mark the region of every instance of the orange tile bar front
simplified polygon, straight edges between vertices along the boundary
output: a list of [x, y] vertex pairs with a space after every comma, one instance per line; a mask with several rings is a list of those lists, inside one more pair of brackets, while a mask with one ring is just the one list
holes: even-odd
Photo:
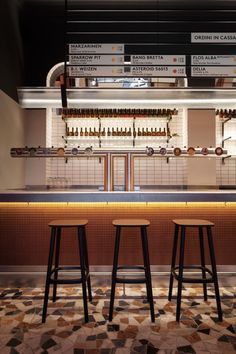
[[[87, 218], [89, 222], [87, 229], [90, 265], [112, 265], [114, 238], [114, 228], [111, 221], [115, 218], [145, 218], [150, 220], [151, 224], [148, 230], [151, 265], [170, 265], [174, 226], [172, 222], [173, 218], [200, 218], [210, 220], [216, 224], [213, 228], [217, 263], [221, 265], [236, 265], [236, 217], [236, 203], [209, 203], [205, 202], [199, 203], [118, 203], [33, 203], [0, 203], [0, 265], [45, 265], [47, 261], [50, 231], [48, 225], [51, 220], [59, 218]], [[142, 260], [139, 244], [140, 238], [135, 236], [135, 230], [124, 230], [124, 236], [122, 240], [120, 256], [120, 262], [127, 264], [139, 264]], [[78, 259], [77, 240], [72, 230], [66, 230], [62, 242], [61, 262], [67, 264], [76, 264]], [[186, 263], [197, 262], [198, 258], [198, 240], [195, 229], [186, 244]]]

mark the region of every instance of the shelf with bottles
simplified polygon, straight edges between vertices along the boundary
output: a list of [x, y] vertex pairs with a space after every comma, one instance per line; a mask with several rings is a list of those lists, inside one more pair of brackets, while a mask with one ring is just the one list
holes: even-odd
[[[91, 128], [85, 127], [69, 127], [67, 126], [66, 130], [66, 134], [63, 139], [70, 140], [74, 140], [97, 139], [102, 139], [100, 140], [107, 139], [117, 140], [128, 139], [137, 139], [144, 140], [148, 138], [149, 141], [150, 139], [157, 140], [170, 139], [172, 136], [169, 128], [154, 128], [150, 127], [142, 128], [138, 127], [137, 129], [134, 127], [101, 127], [97, 129], [95, 127]], [[173, 136], [177, 136], [174, 133]]]
[[96, 129], [96, 127], [91, 128], [83, 127], [69, 127], [67, 126], [65, 138], [69, 140], [83, 139], [87, 139], [96, 138], [94, 139], [100, 138], [101, 134], [105, 134], [102, 132], [98, 129]]
[[62, 108], [57, 110], [57, 115], [60, 115], [65, 121], [77, 118], [81, 119], [82, 118], [124, 118], [160, 118], [168, 120], [174, 115], [178, 115], [178, 109], [174, 108], [175, 109], [151, 109], [153, 108], [148, 109], [126, 108], [114, 108], [110, 109], [104, 108], [105, 109], [83, 108], [78, 109], [76, 108]]
[[170, 129], [165, 127], [158, 127], [160, 128], [154, 127], [141, 127], [143, 128], [138, 127], [136, 131], [136, 139], [144, 140], [146, 139], [151, 140], [149, 139], [158, 140], [163, 140], [170, 139], [171, 137]]
[[228, 119], [235, 118], [236, 118], [236, 109], [218, 109], [215, 111], [215, 115], [224, 120], [230, 118]]

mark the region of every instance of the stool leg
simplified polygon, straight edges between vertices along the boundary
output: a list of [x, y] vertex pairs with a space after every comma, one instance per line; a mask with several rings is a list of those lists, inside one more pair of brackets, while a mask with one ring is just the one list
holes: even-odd
[[54, 250], [55, 241], [56, 231], [54, 227], [52, 227], [51, 230], [51, 236], [49, 253], [48, 260], [47, 272], [46, 279], [45, 287], [44, 302], [43, 306], [42, 323], [45, 323], [46, 319], [47, 312], [48, 300], [50, 284], [51, 271], [52, 267]]
[[141, 226], [141, 233], [143, 250], [143, 254], [145, 271], [146, 281], [147, 295], [150, 306], [151, 320], [153, 322], [155, 322], [154, 303], [153, 302], [152, 283], [151, 278], [150, 265], [149, 252], [148, 245], [147, 232], [146, 227]]
[[84, 249], [84, 236], [83, 229], [82, 227], [78, 227], [78, 231], [79, 247], [80, 256], [81, 270], [81, 278], [82, 284], [83, 300], [84, 312], [85, 322], [87, 323], [89, 319], [88, 316], [87, 294], [86, 287], [86, 277], [85, 268]]
[[84, 254], [85, 258], [86, 274], [87, 281], [88, 293], [88, 297], [90, 302], [92, 302], [92, 298], [91, 283], [89, 269], [88, 251], [87, 245], [86, 232], [85, 227], [83, 227], [84, 239]]
[[[60, 250], [61, 232], [61, 227], [57, 227], [56, 230], [56, 243], [55, 260], [55, 265], [54, 280], [56, 281], [58, 279], [58, 275], [59, 257]], [[54, 283], [53, 286], [53, 302], [57, 301], [56, 300], [57, 284], [58, 283]]]
[[147, 281], [148, 277], [147, 270], [147, 261], [145, 247], [145, 241], [143, 235], [142, 227], [140, 227], [141, 233], [142, 248], [143, 256], [144, 267], [146, 282], [147, 301], [150, 303], [150, 296], [149, 287]]
[[[202, 274], [202, 278], [205, 279], [206, 279], [205, 262], [204, 242], [203, 237], [203, 228], [201, 227], [199, 227], [199, 234], [200, 252], [201, 258]], [[207, 301], [207, 284], [205, 283], [203, 283], [203, 287], [204, 301]]]
[[174, 270], [176, 259], [177, 247], [178, 241], [179, 225], [175, 225], [174, 240], [172, 254], [172, 258], [170, 274], [169, 291], [168, 297], [168, 301], [171, 301], [172, 297], [173, 283], [174, 278], [172, 272]]
[[216, 301], [217, 305], [218, 315], [219, 321], [222, 321], [222, 313], [220, 296], [218, 282], [217, 272], [215, 256], [214, 247], [213, 243], [211, 227], [207, 227], [207, 232], [209, 248], [210, 254], [211, 262], [213, 277], [214, 284], [215, 290]]
[[184, 260], [184, 256], [185, 238], [185, 228], [183, 225], [181, 228], [181, 236], [180, 247], [179, 266], [178, 283], [177, 300], [176, 319], [177, 322], [179, 322], [180, 318], [181, 303], [182, 287], [183, 272]]
[[117, 271], [118, 261], [119, 251], [120, 239], [121, 231], [121, 227], [117, 225], [116, 230], [115, 246], [114, 251], [113, 265], [112, 276], [112, 280], [111, 295], [110, 300], [109, 317], [109, 321], [112, 321], [113, 316], [113, 312], [115, 293], [116, 281]]

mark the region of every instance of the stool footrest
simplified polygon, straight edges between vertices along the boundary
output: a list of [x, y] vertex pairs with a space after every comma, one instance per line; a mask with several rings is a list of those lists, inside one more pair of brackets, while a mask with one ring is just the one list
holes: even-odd
[[51, 271], [51, 274], [55, 272], [56, 271], [66, 270], [64, 271], [73, 270], [81, 270], [81, 266], [60, 266], [56, 268], [55, 266]]
[[137, 279], [131, 278], [133, 279], [127, 278], [116, 278], [116, 283], [120, 283], [133, 284], [137, 284], [146, 283], [146, 279], [144, 278], [135, 278]]
[[123, 266], [119, 266], [118, 265], [117, 270], [123, 269], [121, 270], [127, 270], [125, 269], [130, 270], [134, 269], [141, 270], [145, 270], [145, 267], [143, 266], [135, 266], [121, 265]]
[[81, 284], [82, 282], [82, 278], [80, 278], [74, 279], [76, 278], [70, 279], [59, 279], [55, 280], [51, 278], [50, 279], [50, 283], [53, 284]]
[[[116, 280], [114, 280], [118, 283], [136, 284], [146, 283], [146, 279], [144, 278], [124, 278], [116, 277]], [[117, 270], [140, 270], [145, 271], [145, 267], [143, 266], [134, 266], [136, 265], [130, 266], [127, 265], [117, 266]], [[121, 273], [118, 275], [120, 276], [123, 274]]]
[[179, 266], [175, 266], [171, 271], [174, 278], [178, 281], [180, 281], [188, 283], [212, 283], [214, 282], [213, 278], [213, 274], [211, 270], [209, 268], [196, 265], [191, 265], [189, 266], [183, 266], [183, 270], [187, 269], [190, 270], [196, 269], [203, 270], [207, 273], [211, 275], [211, 278], [204, 278], [206, 279], [200, 278], [192, 278], [182, 277], [182, 278], [175, 272], [179, 270]]
[[[81, 266], [61, 266], [57, 268], [54, 268], [51, 270], [50, 281], [51, 284], [80, 284], [82, 283], [82, 279], [80, 276], [80, 278], [62, 279], [59, 278], [55, 279], [51, 278], [52, 275], [57, 271], [59, 275], [59, 271], [77, 270], [81, 270]], [[85, 275], [86, 281], [89, 276], [89, 273], [86, 268], [85, 273], [87, 274]], [[73, 274], [69, 272], [65, 275], [67, 276]]]

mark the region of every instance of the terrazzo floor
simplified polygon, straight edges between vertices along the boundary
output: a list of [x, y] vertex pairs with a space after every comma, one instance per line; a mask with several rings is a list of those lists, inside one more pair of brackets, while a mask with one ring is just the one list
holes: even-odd
[[49, 301], [48, 314], [46, 324], [41, 324], [41, 318], [43, 298], [43, 288], [14, 288], [0, 289], [0, 354], [62, 353], [75, 354], [92, 354], [99, 353], [106, 354], [145, 353], [149, 354], [160, 353], [172, 354], [183, 353], [216, 354], [223, 353], [227, 354], [236, 353], [236, 287], [220, 287], [224, 317], [223, 323], [218, 321], [213, 289], [208, 290], [209, 298], [205, 303], [202, 297], [202, 288], [184, 288], [183, 292], [181, 320], [178, 324], [175, 320], [176, 301], [168, 302], [167, 297], [167, 288], [154, 288], [156, 323], [150, 322], [149, 307], [145, 299], [146, 289], [141, 287], [127, 286], [125, 296], [122, 288], [117, 286], [113, 322], [108, 322], [109, 300], [110, 289], [106, 287], [98, 287], [93, 289], [93, 301], [89, 306], [90, 323], [83, 323], [83, 311], [80, 288], [66, 287], [58, 288], [58, 299], [56, 303]]

